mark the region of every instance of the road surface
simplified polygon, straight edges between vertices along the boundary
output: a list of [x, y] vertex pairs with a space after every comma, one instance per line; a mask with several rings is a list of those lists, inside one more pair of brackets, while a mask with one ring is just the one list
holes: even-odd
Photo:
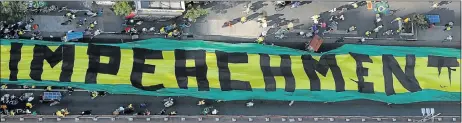
[[[251, 116], [274, 115], [297, 116], [421, 116], [421, 108], [435, 108], [436, 113], [441, 113], [442, 116], [461, 116], [461, 111], [460, 113], [461, 106], [459, 102], [426, 102], [395, 105], [388, 105], [384, 103], [365, 100], [359, 100], [339, 102], [325, 104], [321, 102], [295, 102], [291, 107], [287, 101], [258, 101], [254, 101], [256, 106], [250, 108], [245, 106], [246, 101], [233, 101], [214, 104], [214, 106], [220, 111], [219, 114], [224, 115], [242, 115]], [[37, 114], [47, 115], [51, 115], [59, 109], [66, 108], [73, 114], [86, 110], [92, 110], [95, 115], [110, 115], [116, 108], [130, 104], [134, 105], [136, 112], [144, 110], [137, 107], [142, 103], [147, 103], [147, 109], [153, 113], [157, 113], [163, 108], [162, 101], [163, 97], [128, 95], [110, 95], [103, 97], [98, 97], [92, 100], [88, 92], [75, 92], [70, 96], [65, 96], [60, 104], [51, 107], [47, 105], [36, 105], [33, 109], [39, 112]], [[167, 109], [167, 112], [173, 111], [177, 111], [179, 115], [199, 115], [204, 107], [198, 106], [196, 105], [199, 99], [188, 97], [174, 97], [177, 103], [171, 108]], [[37, 96], [44, 91], [9, 91], [1, 90], [2, 94], [8, 93], [18, 95], [25, 92], [32, 92]]]

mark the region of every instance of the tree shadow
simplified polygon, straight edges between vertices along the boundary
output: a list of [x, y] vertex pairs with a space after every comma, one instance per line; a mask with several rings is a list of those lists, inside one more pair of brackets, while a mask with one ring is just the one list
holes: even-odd
[[210, 8], [210, 10], [216, 13], [222, 14], [226, 14], [227, 13], [227, 9], [231, 8], [243, 3], [247, 3], [244, 1], [235, 2], [233, 1], [234, 2], [228, 1], [215, 1], [211, 3], [204, 7], [205, 8]]
[[282, 21], [286, 19], [284, 18], [279, 18], [281, 17], [285, 14], [273, 14], [275, 15], [268, 16], [267, 18], [268, 22], [269, 20], [268, 25], [270, 25], [278, 24]]
[[269, 5], [267, 4], [265, 4], [264, 1], [259, 1], [257, 2], [251, 4], [251, 9], [254, 13], [255, 12], [264, 7], [265, 6]]
[[248, 20], [252, 20], [256, 18], [261, 14], [259, 13], [254, 13], [248, 16], [247, 17]]
[[302, 1], [301, 3], [300, 1], [300, 6], [303, 5], [312, 3], [312, 1]]

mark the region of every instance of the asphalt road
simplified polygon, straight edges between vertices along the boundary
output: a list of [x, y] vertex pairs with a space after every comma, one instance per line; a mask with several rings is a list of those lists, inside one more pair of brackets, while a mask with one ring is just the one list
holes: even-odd
[[[219, 114], [224, 115], [238, 115], [251, 116], [274, 115], [297, 116], [421, 116], [421, 108], [435, 108], [435, 113], [441, 113], [441, 116], [461, 116], [461, 106], [459, 102], [426, 102], [395, 105], [387, 105], [383, 103], [365, 100], [354, 100], [327, 104], [316, 102], [295, 102], [291, 107], [287, 101], [254, 101], [255, 105], [249, 108], [245, 106], [246, 101], [231, 101], [214, 104], [214, 107], [220, 111]], [[90, 93], [86, 92], [75, 92], [70, 96], [65, 96], [59, 105], [50, 107], [49, 105], [42, 104], [38, 104], [32, 108], [42, 115], [50, 115], [62, 108], [68, 108], [72, 115], [85, 110], [92, 110], [94, 115], [107, 115], [112, 114], [112, 111], [121, 106], [126, 106], [130, 103], [134, 105], [136, 112], [144, 110], [139, 108], [139, 104], [144, 103], [148, 105], [147, 107], [153, 114], [159, 112], [163, 107], [162, 103], [163, 97], [144, 96], [132, 95], [108, 95], [104, 97], [98, 97], [93, 100], [90, 97]], [[179, 115], [199, 115], [204, 107], [198, 106], [196, 105], [199, 99], [188, 97], [174, 97], [176, 101], [175, 105], [167, 110], [167, 112], [173, 111], [177, 111]], [[29, 91], [9, 91], [1, 90], [2, 94], [8, 93], [18, 95]], [[34, 95], [37, 96], [44, 91], [33, 91]]]

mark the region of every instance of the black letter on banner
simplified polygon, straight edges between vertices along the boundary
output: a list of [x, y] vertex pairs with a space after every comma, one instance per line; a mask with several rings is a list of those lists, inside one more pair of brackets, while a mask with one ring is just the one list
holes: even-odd
[[75, 46], [73, 45], [61, 45], [54, 51], [50, 50], [48, 46], [44, 45], [35, 45], [34, 49], [34, 53], [30, 68], [31, 70], [30, 75], [31, 79], [39, 81], [41, 81], [41, 77], [43, 72], [44, 59], [45, 60], [50, 64], [51, 68], [54, 68], [59, 62], [63, 61], [62, 65], [61, 70], [59, 81], [64, 82], [70, 82], [73, 71], [74, 64]]
[[345, 90], [345, 83], [341, 70], [338, 66], [336, 60], [335, 54], [327, 54], [321, 56], [320, 61], [315, 60], [311, 55], [304, 55], [302, 56], [302, 60], [304, 67], [304, 69], [306, 73], [310, 80], [310, 90], [313, 91], [320, 91], [321, 89], [321, 83], [319, 78], [317, 75], [316, 71], [325, 77], [330, 69], [334, 78], [337, 93], [338, 92], [346, 91]]
[[[89, 56], [89, 64], [86, 75], [85, 79], [85, 83], [88, 84], [96, 84], [97, 76], [98, 73], [117, 75], [118, 72], [120, 67], [121, 57], [121, 52], [119, 47], [113, 46], [99, 45], [89, 44], [87, 53]], [[101, 56], [105, 56], [109, 57], [109, 63], [100, 63], [100, 58]]]
[[154, 74], [155, 72], [155, 67], [157, 66], [153, 65], [145, 64], [145, 60], [148, 59], [163, 59], [162, 52], [162, 51], [157, 50], [153, 50], [137, 48], [133, 48], [134, 54], [134, 60], [133, 67], [130, 79], [133, 86], [140, 89], [145, 90], [152, 91], [156, 91], [165, 87], [163, 86], [165, 85], [161, 84], [153, 85], [145, 87], [142, 83], [143, 73], [149, 73]]
[[357, 82], [358, 86], [358, 91], [362, 93], [374, 93], [374, 89], [373, 84], [372, 82], [365, 82], [364, 80], [364, 76], [368, 76], [368, 68], [364, 68], [363, 66], [363, 62], [366, 62], [373, 63], [372, 59], [367, 55], [363, 54], [351, 53], [350, 51], [350, 55], [355, 59], [356, 63], [356, 72], [358, 79], [358, 81], [356, 81], [352, 79], [350, 80]]
[[231, 81], [231, 76], [230, 71], [228, 65], [228, 63], [248, 63], [248, 57], [246, 53], [228, 53], [216, 50], [218, 51], [214, 52], [216, 53], [217, 59], [217, 63], [219, 70], [219, 79], [222, 92], [223, 91], [239, 90], [252, 91], [251, 85], [248, 81], [232, 80]]
[[12, 81], [17, 81], [18, 67], [19, 62], [21, 59], [21, 51], [23, 44], [21, 43], [13, 43], [15, 42], [11, 43], [10, 52], [9, 68], [10, 72], [9, 80]]
[[271, 67], [270, 64], [270, 58], [268, 54], [260, 54], [260, 63], [264, 78], [265, 84], [265, 90], [268, 91], [275, 91], [276, 89], [276, 81], [274, 77], [277, 76], [283, 76], [285, 79], [285, 91], [288, 92], [294, 92], [295, 90], [295, 80], [292, 72], [290, 55], [280, 55], [281, 59], [281, 63], [280, 67]]
[[405, 71], [404, 73], [395, 58], [391, 55], [384, 54], [383, 56], [382, 54], [383, 68], [383, 73], [385, 84], [385, 90], [387, 95], [391, 95], [395, 94], [393, 83], [393, 74], [395, 75], [398, 80], [402, 85], [404, 88], [411, 92], [415, 92], [420, 91], [422, 90], [415, 76], [414, 70], [415, 68], [415, 55], [406, 55], [406, 62]]
[[459, 67], [459, 62], [458, 62], [456, 57], [450, 57], [434, 56], [430, 55], [429, 57], [428, 55], [428, 63], [427, 67], [437, 67], [439, 75], [441, 74], [441, 71], [442, 67], [446, 67], [448, 70], [448, 75], [450, 82], [451, 85], [451, 71], [456, 71], [456, 69], [452, 69], [451, 67]]
[[[195, 76], [198, 83], [198, 90], [201, 91], [208, 91], [210, 90], [209, 85], [209, 83], [207, 79], [207, 66], [205, 60], [206, 54], [205, 50], [193, 50], [189, 51], [183, 50], [175, 50], [175, 73], [177, 81], [179, 88], [184, 89], [188, 89], [187, 84], [188, 86], [188, 76]], [[186, 60], [188, 59], [194, 59], [195, 63], [195, 67], [186, 67]]]

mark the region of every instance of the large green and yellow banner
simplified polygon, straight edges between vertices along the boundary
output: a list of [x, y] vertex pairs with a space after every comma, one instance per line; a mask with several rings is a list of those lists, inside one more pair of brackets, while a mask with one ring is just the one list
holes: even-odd
[[428, 48], [362, 45], [354, 45], [348, 44], [332, 51], [320, 54], [273, 46], [267, 46], [255, 44], [230, 44], [201, 41], [180, 41], [161, 39], [151, 39], [137, 42], [113, 44], [55, 43], [43, 41], [19, 40], [1, 40], [1, 72], [0, 76], [2, 83], [9, 83], [31, 85], [72, 86], [92, 90], [103, 90], [117, 94], [131, 94], [165, 96], [192, 96], [202, 98], [225, 100], [240, 100], [255, 99], [278, 100], [316, 101], [325, 101], [330, 102], [359, 99], [366, 99], [392, 103], [407, 103], [425, 101], [460, 101], [460, 50], [443, 48]]

